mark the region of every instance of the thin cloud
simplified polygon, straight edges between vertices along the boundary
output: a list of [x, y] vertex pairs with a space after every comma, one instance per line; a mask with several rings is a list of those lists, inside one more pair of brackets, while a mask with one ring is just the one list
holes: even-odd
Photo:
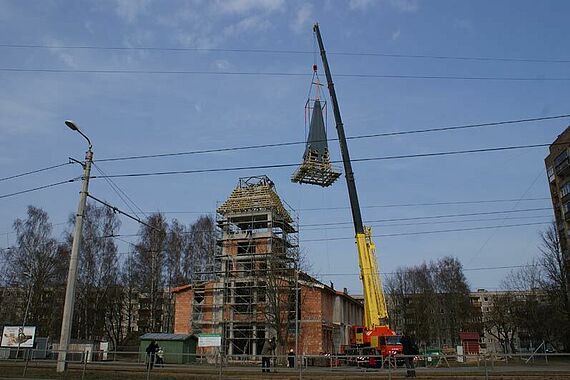
[[349, 5], [350, 10], [365, 11], [375, 6], [380, 5], [387, 6], [397, 10], [401, 12], [415, 12], [419, 10], [419, 4], [418, 0], [350, 0]]
[[310, 24], [312, 20], [312, 16], [313, 8], [311, 4], [304, 4], [297, 9], [294, 20], [290, 28], [295, 32], [300, 34], [307, 31]]
[[419, 2], [416, 0], [388, 0], [387, 3], [392, 7], [401, 12], [415, 12], [419, 10]]
[[234, 36], [238, 36], [245, 33], [254, 32], [260, 32], [268, 30], [272, 25], [269, 21], [261, 17], [257, 16], [253, 16], [242, 19], [238, 23], [230, 25], [224, 28], [224, 34], [228, 37]]
[[151, 0], [115, 0], [116, 2], [115, 13], [121, 18], [130, 23], [134, 22], [140, 15], [146, 13], [147, 9], [151, 2]]
[[400, 37], [401, 33], [401, 32], [398, 28], [398, 30], [393, 32], [392, 35], [392, 40], [395, 41]]
[[283, 9], [284, 4], [284, 0], [217, 0], [213, 2], [213, 6], [218, 10], [225, 13], [237, 13], [241, 14], [246, 13], [253, 11], [257, 11], [272, 12], [277, 11]]

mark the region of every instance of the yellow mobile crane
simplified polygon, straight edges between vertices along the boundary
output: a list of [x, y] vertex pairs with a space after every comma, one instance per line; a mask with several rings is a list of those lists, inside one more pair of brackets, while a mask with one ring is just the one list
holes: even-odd
[[397, 354], [402, 352], [402, 347], [399, 341], [399, 337], [387, 325], [388, 312], [376, 261], [375, 245], [372, 239], [371, 228], [363, 225], [353, 172], [343, 125], [333, 82], [318, 24], [314, 24], [313, 28], [318, 44], [332, 104], [334, 117], [338, 136], [350, 201], [360, 268], [360, 276], [363, 285], [364, 301], [364, 326], [357, 326], [352, 329], [354, 333], [351, 341], [351, 345], [362, 347], [369, 346], [374, 347], [384, 356]]

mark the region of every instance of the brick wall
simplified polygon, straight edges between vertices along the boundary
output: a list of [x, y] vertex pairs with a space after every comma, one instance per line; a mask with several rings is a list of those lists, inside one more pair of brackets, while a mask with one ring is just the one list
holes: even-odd
[[174, 292], [175, 296], [174, 330], [174, 334], [187, 334], [191, 333], [191, 324], [192, 302], [194, 292], [191, 288], [187, 288], [182, 290]]

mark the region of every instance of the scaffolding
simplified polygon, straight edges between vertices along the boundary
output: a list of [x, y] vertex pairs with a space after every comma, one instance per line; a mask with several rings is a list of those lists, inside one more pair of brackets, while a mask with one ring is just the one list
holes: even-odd
[[219, 232], [215, 280], [195, 285], [192, 306], [192, 332], [196, 334], [204, 332], [222, 334], [223, 350], [225, 354], [235, 357], [260, 354], [265, 338], [276, 337], [278, 345], [285, 346], [298, 327], [296, 316], [299, 308], [299, 294], [295, 292], [297, 279], [298, 249], [297, 224], [292, 216], [292, 209], [284, 204], [277, 194], [273, 182], [266, 176], [242, 178], [226, 201], [218, 207], [216, 221]]

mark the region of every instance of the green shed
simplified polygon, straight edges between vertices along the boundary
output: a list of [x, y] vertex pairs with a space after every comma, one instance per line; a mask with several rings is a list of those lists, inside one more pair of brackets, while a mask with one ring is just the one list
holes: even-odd
[[140, 336], [140, 346], [139, 351], [144, 359], [146, 353], [146, 349], [153, 339], [163, 351], [164, 363], [167, 364], [182, 364], [196, 361], [196, 350], [198, 339], [196, 336], [187, 334], [150, 333]]

